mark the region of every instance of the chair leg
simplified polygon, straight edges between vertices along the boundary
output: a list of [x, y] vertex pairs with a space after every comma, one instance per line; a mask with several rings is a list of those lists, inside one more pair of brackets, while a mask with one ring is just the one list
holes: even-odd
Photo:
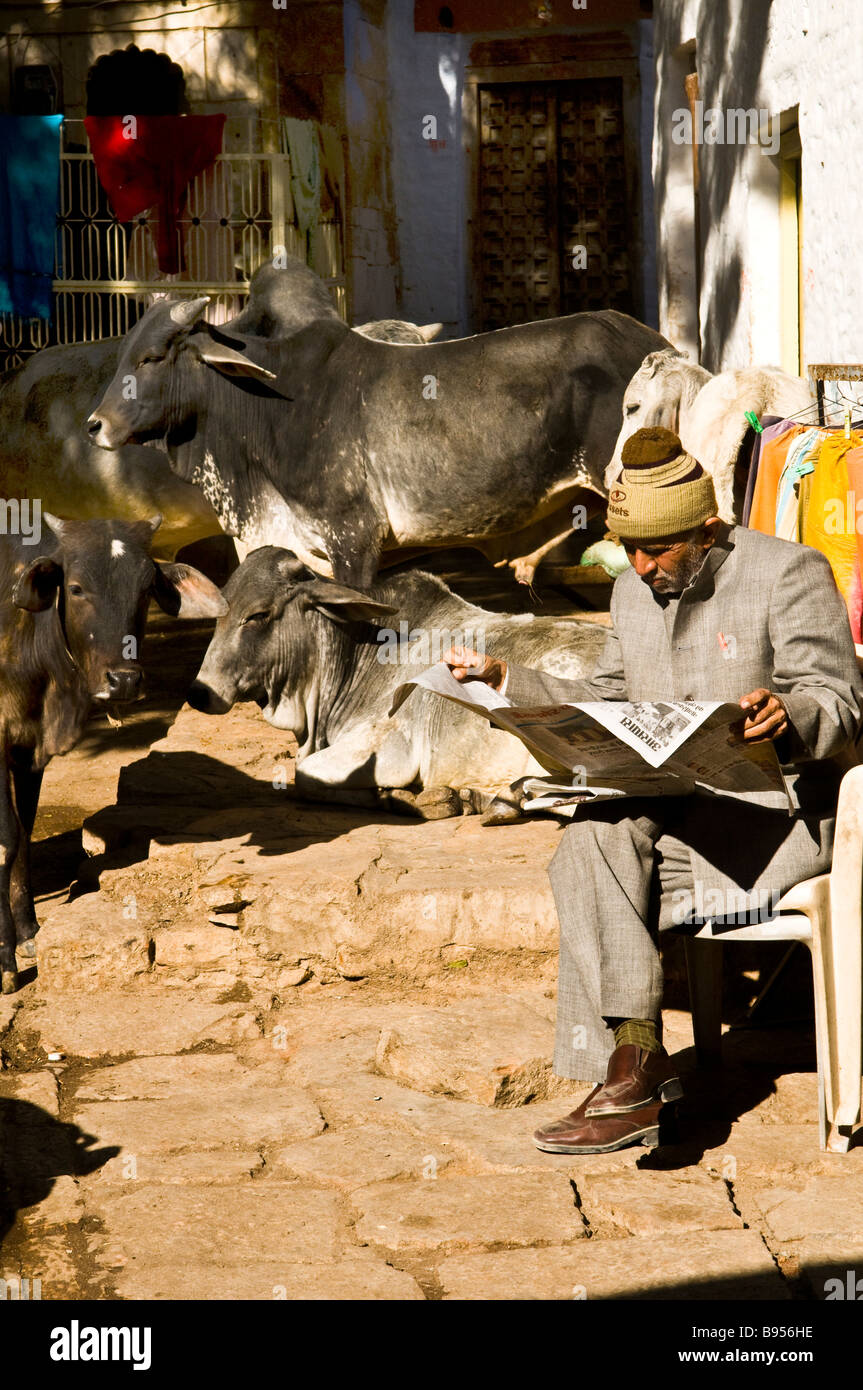
[[[819, 1113], [819, 1137], [821, 1149], [833, 1152], [848, 1152], [853, 1128], [860, 1114], [861, 1027], [860, 1008], [860, 949], [858, 940], [837, 941], [842, 923], [829, 924], [815, 917], [811, 949], [815, 999]], [[825, 933], [832, 929], [833, 940]]]
[[819, 1141], [819, 1147], [824, 1152], [828, 1147], [828, 1136], [832, 1129], [835, 1106], [835, 1088], [834, 1079], [836, 1060], [833, 1054], [835, 1042], [835, 1028], [831, 1026], [833, 1011], [832, 989], [828, 992], [828, 983], [823, 951], [824, 943], [819, 935], [820, 923], [815, 917], [812, 921], [813, 939], [809, 946], [812, 964], [815, 1017]]
[[722, 944], [714, 940], [702, 940], [692, 937], [685, 937], [685, 949], [694, 1039], [698, 1066], [715, 1067], [721, 1064], [722, 957]]

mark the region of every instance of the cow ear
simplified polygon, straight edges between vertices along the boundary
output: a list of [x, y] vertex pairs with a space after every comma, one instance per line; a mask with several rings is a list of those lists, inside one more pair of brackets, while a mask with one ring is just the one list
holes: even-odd
[[15, 583], [12, 593], [13, 604], [21, 609], [32, 612], [44, 611], [53, 604], [63, 573], [61, 565], [49, 556], [38, 556], [28, 565]]
[[399, 610], [391, 605], [381, 603], [358, 591], [325, 579], [315, 579], [300, 584], [295, 587], [295, 594], [325, 612], [336, 621], [363, 621], [378, 622], [395, 614]]
[[228, 605], [217, 586], [198, 570], [184, 563], [155, 564], [156, 573], [151, 592], [153, 597], [162, 609], [171, 616], [187, 619], [220, 617], [228, 611]]
[[276, 374], [253, 361], [249, 357], [225, 344], [218, 341], [206, 333], [196, 333], [189, 336], [187, 341], [195, 350], [202, 361], [228, 376], [251, 377], [262, 381], [271, 382], [276, 380]]

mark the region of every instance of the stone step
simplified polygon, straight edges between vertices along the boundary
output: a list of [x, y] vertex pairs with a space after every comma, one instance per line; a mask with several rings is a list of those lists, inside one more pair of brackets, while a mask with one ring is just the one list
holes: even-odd
[[89, 856], [67, 901], [40, 905], [39, 988], [51, 991], [124, 990], [191, 987], [215, 998], [258, 1001], [293, 989], [312, 977], [358, 979], [384, 971], [419, 979], [444, 968], [455, 971], [483, 960], [553, 980], [558, 924], [545, 870], [560, 837], [558, 822], [545, 820], [504, 827], [485, 827], [476, 815], [426, 822], [369, 809], [303, 802], [292, 795], [294, 743], [290, 735], [265, 725], [256, 706], [245, 705], [218, 719], [184, 707], [166, 736], [120, 774], [117, 802], [86, 821], [83, 839]]
[[[484, 827], [477, 816], [416, 823], [387, 818], [365, 820], [360, 812], [282, 802], [276, 812], [256, 805], [189, 816], [183, 829], [178, 807], [165, 807], [168, 830], [158, 830], [159, 808], [149, 805], [132, 812], [137, 827], [147, 830], [147, 855], [98, 873], [98, 889], [43, 909], [38, 945], [41, 986], [50, 989], [136, 988], [156, 982], [223, 990], [245, 983], [251, 990], [280, 990], [297, 985], [311, 973], [359, 978], [384, 970], [420, 977], [445, 965], [456, 970], [481, 958], [521, 963], [527, 969], [553, 965], [557, 943], [557, 920], [545, 869], [558, 841], [559, 829], [549, 821], [505, 827]], [[130, 813], [123, 809], [122, 833], [134, 833]]]

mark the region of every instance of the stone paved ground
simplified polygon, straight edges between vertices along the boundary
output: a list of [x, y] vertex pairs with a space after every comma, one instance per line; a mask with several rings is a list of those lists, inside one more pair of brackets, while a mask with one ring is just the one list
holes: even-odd
[[[695, 1073], [678, 956], [668, 958], [667, 1042], [684, 1070], [687, 1098], [661, 1149], [575, 1159], [541, 1154], [530, 1144], [533, 1128], [571, 1108], [586, 1088], [552, 1077], [556, 923], [544, 871], [559, 832], [552, 822], [486, 830], [475, 817], [422, 824], [386, 815], [300, 806], [291, 793], [287, 737], [263, 726], [256, 710], [241, 709], [222, 721], [184, 711], [156, 749], [122, 771], [118, 805], [89, 819], [83, 840], [91, 855], [66, 901], [72, 855], [62, 819], [110, 805], [117, 772], [168, 725], [170, 709], [112, 753], [56, 761], [48, 775], [42, 831], [65, 855], [38, 864], [42, 885], [39, 975], [0, 1005], [0, 1126], [10, 1200], [0, 1276], [42, 1280], [42, 1298], [598, 1299], [614, 1297], [800, 1299], [823, 1297], [825, 1276], [863, 1263], [862, 1149], [840, 1156], [818, 1151], [812, 1040], [805, 1026], [729, 1032], [721, 1073]], [[737, 967], [727, 981], [732, 1007], [746, 1003], [754, 982]]]

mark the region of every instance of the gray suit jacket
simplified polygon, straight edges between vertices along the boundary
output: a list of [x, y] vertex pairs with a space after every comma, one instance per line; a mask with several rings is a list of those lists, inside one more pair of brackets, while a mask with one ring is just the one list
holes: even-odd
[[[506, 695], [517, 706], [600, 700], [739, 700], [745, 693], [764, 686], [783, 698], [792, 728], [776, 745], [794, 803], [806, 815], [832, 815], [842, 773], [858, 761], [855, 746], [863, 714], [863, 688], [844, 604], [826, 558], [814, 549], [739, 527], [725, 526], [693, 585], [678, 598], [658, 597], [628, 568], [614, 584], [611, 605], [612, 628], [592, 678], [582, 681], [564, 680], [510, 663]], [[744, 797], [765, 806], [784, 806], [781, 793], [753, 793]]]

